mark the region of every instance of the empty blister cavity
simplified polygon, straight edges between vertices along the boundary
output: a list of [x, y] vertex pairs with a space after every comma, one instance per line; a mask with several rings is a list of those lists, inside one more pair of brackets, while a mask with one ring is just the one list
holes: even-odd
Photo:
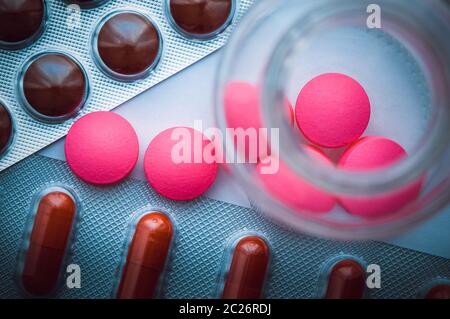
[[15, 127], [14, 126], [14, 121], [10, 112], [2, 101], [0, 99], [0, 159], [7, 152], [12, 143], [14, 136]]
[[264, 289], [271, 260], [271, 250], [267, 240], [262, 235], [255, 233], [241, 233], [239, 236], [231, 240], [225, 251], [223, 263], [224, 268], [221, 271], [219, 277], [219, 283], [216, 295], [223, 299], [258, 299], [263, 297], [264, 293]]
[[20, 286], [27, 295], [38, 297], [44, 297], [54, 293], [59, 281], [63, 267], [66, 263], [71, 244], [74, 238], [74, 231], [77, 224], [79, 212], [79, 202], [76, 198], [73, 192], [64, 187], [52, 186], [38, 193], [33, 200], [30, 218], [27, 224], [24, 239], [24, 243], [20, 253], [18, 279]]
[[92, 40], [92, 48], [95, 62], [100, 69], [107, 75], [119, 80], [130, 81], [146, 77], [157, 65], [162, 55], [163, 43], [162, 35], [157, 24], [148, 16], [141, 12], [133, 10], [119, 10], [108, 14], [102, 18], [94, 32]]
[[59, 123], [75, 116], [86, 103], [89, 95], [89, 80], [86, 71], [78, 60], [69, 54], [57, 51], [46, 51], [31, 57], [22, 68], [18, 78], [18, 96], [21, 103], [25, 110], [34, 118], [41, 121], [51, 123]]
[[47, 6], [45, 0], [0, 0], [0, 48], [9, 49], [20, 49], [30, 45], [40, 37], [44, 31], [48, 17], [47, 10]]
[[237, 0], [166, 0], [166, 13], [169, 22], [175, 30], [185, 37], [193, 39], [206, 40], [213, 38], [225, 30], [231, 24], [237, 5]]
[[339, 255], [341, 256], [334, 257], [327, 261], [320, 272], [318, 291], [318, 297], [326, 299], [361, 299], [366, 297], [366, 277], [365, 264], [360, 259], [353, 256], [345, 255]]
[[74, 4], [80, 6], [80, 8], [87, 9], [95, 8], [107, 3], [110, 0], [63, 0], [65, 3], [69, 5]]
[[119, 277], [117, 285], [114, 290], [114, 297], [121, 299], [151, 299], [159, 296], [161, 292], [163, 284], [164, 276], [171, 253], [175, 234], [175, 227], [172, 218], [167, 214], [158, 209], [145, 209], [135, 214], [126, 236], [127, 240], [124, 246], [124, 254], [119, 269]]

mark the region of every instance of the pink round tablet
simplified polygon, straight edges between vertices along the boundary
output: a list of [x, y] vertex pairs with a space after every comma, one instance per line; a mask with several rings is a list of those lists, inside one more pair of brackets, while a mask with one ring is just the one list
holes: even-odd
[[[405, 150], [397, 143], [389, 139], [382, 137], [364, 137], [349, 147], [342, 155], [337, 166], [341, 169], [352, 171], [368, 171], [385, 168], [404, 158], [407, 154]], [[417, 181], [385, 194], [370, 197], [361, 197], [357, 198], [349, 197], [340, 197], [339, 200], [342, 205], [349, 213], [365, 217], [379, 217], [387, 214], [394, 213], [416, 199], [419, 195], [421, 188], [423, 179], [421, 178]]]
[[296, 104], [295, 109], [296, 122], [305, 137], [313, 143], [323, 147], [336, 148], [344, 146], [358, 139], [363, 133], [368, 125], [370, 117], [370, 101], [364, 89], [357, 81], [350, 77], [343, 74], [335, 73], [326, 73], [318, 76], [309, 81], [302, 89], [299, 94]]
[[[259, 178], [262, 182], [267, 191], [273, 195], [277, 199], [292, 209], [300, 211], [307, 211], [317, 213], [322, 213], [331, 211], [335, 204], [335, 200], [332, 195], [325, 192], [300, 177], [294, 172], [283, 162], [279, 162], [279, 170], [273, 174], [268, 174], [267, 169], [264, 173], [262, 169], [269, 166], [260, 162], [257, 167], [257, 173]], [[314, 159], [326, 165], [332, 165], [331, 161], [319, 150], [314, 147], [306, 145], [305, 148], [308, 154]], [[276, 160], [273, 156], [270, 160]]]
[[[256, 162], [259, 158], [267, 156], [266, 151], [259, 148], [260, 144], [266, 141], [259, 141], [261, 136], [259, 129], [264, 128], [260, 102], [260, 91], [259, 87], [250, 83], [242, 81], [231, 81], [225, 86], [224, 95], [224, 102], [225, 116], [227, 124], [227, 128], [231, 128], [236, 129], [240, 128], [244, 130], [252, 129], [256, 130], [256, 134], [257, 138], [255, 147], [256, 153], [252, 152], [249, 144], [250, 142], [249, 138], [246, 138], [246, 143], [241, 151], [245, 153], [245, 157], [248, 162]], [[293, 126], [294, 120], [294, 115], [292, 105], [286, 97], [284, 106], [284, 110], [288, 122]], [[235, 135], [234, 140], [235, 146], [239, 147], [238, 140]]]
[[214, 156], [214, 144], [200, 132], [191, 128], [185, 127], [176, 127], [167, 129], [160, 133], [152, 140], [147, 149], [144, 159], [144, 167], [146, 178], [155, 191], [163, 196], [173, 200], [191, 200], [203, 194], [213, 183], [217, 174], [218, 166]]
[[129, 175], [135, 166], [139, 153], [139, 147], [137, 135], [129, 122], [119, 115], [111, 112], [105, 112], [93, 112], [82, 117], [73, 124], [68, 133], [65, 144], [65, 153], [67, 162], [72, 171], [81, 179], [86, 182], [97, 185], [105, 185], [117, 183]]

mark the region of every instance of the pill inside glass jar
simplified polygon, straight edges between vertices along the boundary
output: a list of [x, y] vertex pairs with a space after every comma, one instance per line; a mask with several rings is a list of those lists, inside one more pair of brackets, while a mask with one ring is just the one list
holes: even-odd
[[178, 32], [187, 37], [203, 40], [212, 38], [223, 31], [231, 22], [233, 17], [236, 5], [236, 0], [167, 0], [166, 8], [167, 10], [169, 21]]
[[28, 46], [38, 38], [44, 30], [46, 17], [46, 4], [44, 0], [24, 0], [18, 1], [4, 0], [0, 0], [0, 47], [8, 49], [19, 49]]
[[[237, 145], [240, 140], [232, 136], [237, 130], [228, 130], [225, 146], [227, 156], [237, 158], [237, 165], [230, 165], [235, 177], [243, 186], [254, 205], [268, 216], [305, 232], [328, 237], [352, 239], [382, 237], [408, 228], [424, 219], [429, 214], [435, 213], [448, 202], [450, 168], [445, 164], [450, 158], [449, 140], [450, 104], [448, 73], [450, 47], [445, 35], [449, 28], [441, 14], [444, 10], [439, 2], [425, 3], [415, 0], [413, 8], [404, 1], [395, 2], [383, 1], [375, 6], [365, 2], [343, 1], [338, 5], [326, 0], [302, 3], [292, 0], [283, 0], [276, 3], [260, 3], [243, 21], [242, 28], [233, 35], [226, 49], [220, 72], [217, 99], [217, 120], [222, 130], [243, 128], [253, 130], [257, 147]], [[256, 97], [253, 91], [230, 92], [229, 87], [236, 87], [236, 83], [248, 83], [244, 87], [258, 87], [259, 91]], [[293, 107], [296, 125], [292, 125], [285, 109], [287, 99]], [[329, 205], [318, 205], [315, 201], [323, 202], [323, 198], [329, 199]], [[245, 142], [252, 144], [250, 131]], [[246, 154], [253, 148], [256, 154]], [[266, 130], [262, 139], [260, 130]], [[257, 159], [253, 164], [247, 158]]]
[[13, 123], [11, 115], [7, 108], [0, 101], [0, 157], [5, 154], [8, 148], [11, 143], [13, 136]]
[[24, 65], [19, 77], [18, 90], [19, 98], [27, 112], [36, 119], [46, 122], [61, 122], [73, 116], [86, 104], [89, 89], [87, 75], [81, 64], [73, 57], [61, 52], [44, 52], [33, 57]]
[[100, 69], [108, 75], [116, 79], [127, 81], [146, 77], [156, 66], [161, 56], [163, 43], [161, 34], [157, 26], [150, 18], [139, 12], [133, 11], [118, 11], [110, 14], [103, 18], [97, 28], [93, 38], [93, 49], [96, 62]]

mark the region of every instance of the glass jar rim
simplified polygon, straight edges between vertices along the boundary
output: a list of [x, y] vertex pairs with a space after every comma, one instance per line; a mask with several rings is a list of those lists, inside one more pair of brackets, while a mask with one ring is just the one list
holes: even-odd
[[[420, 147], [418, 153], [390, 168], [367, 173], [342, 172], [340, 176], [336, 176], [336, 170], [331, 169], [326, 176], [322, 166], [310, 168], [315, 164], [309, 159], [308, 155], [298, 150], [295, 159], [286, 162], [298, 175], [321, 188], [336, 193], [350, 193], [357, 196], [386, 192], [388, 183], [390, 188], [395, 188], [413, 181], [422, 175], [426, 168], [443, 157], [448, 149], [450, 134], [447, 129], [450, 118], [446, 109], [443, 115], [435, 116], [439, 122], [432, 127], [428, 127], [433, 135], [433, 143], [429, 142], [424, 147]], [[385, 218], [371, 220], [370, 225], [357, 224], [347, 225], [330, 221], [323, 221], [317, 222], [317, 218], [308, 218], [307, 214], [298, 222], [299, 216], [277, 201], [269, 201], [262, 212], [277, 221], [311, 234], [321, 234], [327, 237], [342, 239], [367, 239], [380, 238], [394, 234], [407, 229], [421, 222], [435, 213], [447, 203], [450, 196], [450, 176], [436, 186], [433, 193], [437, 195], [430, 202], [430, 196], [420, 197], [414, 205], [407, 205], [407, 209], [395, 214], [397, 219]], [[230, 41], [223, 55], [216, 82], [216, 118], [219, 129], [227, 128], [223, 105], [224, 89], [232, 65], [239, 47], [245, 42], [250, 30], [256, 26], [258, 20], [265, 18], [263, 10], [264, 6], [271, 7], [267, 4], [259, 3], [247, 16], [238, 27]], [[269, 78], [266, 73], [263, 81], [261, 98], [263, 102], [263, 122], [268, 123], [265, 127], [278, 127], [274, 121], [271, 100], [279, 104], [283, 99], [282, 91], [276, 88], [279, 84], [274, 78]], [[267, 195], [257, 191], [260, 186], [249, 173], [245, 165], [234, 165], [230, 171], [239, 181], [249, 194], [252, 202], [257, 203], [264, 200]], [[331, 3], [331, 0], [318, 1], [303, 14], [302, 18], [317, 23], [316, 17], [310, 13], [312, 9], [323, 8], [325, 3]], [[343, 0], [337, 12], [344, 12], [359, 5], [354, 2]], [[223, 147], [228, 153], [233, 147], [232, 137], [226, 135]], [[444, 47], [438, 52], [446, 62], [445, 54], [450, 52], [450, 45], [444, 42]], [[443, 70], [445, 83], [449, 83], [449, 65], [448, 62]], [[425, 204], [426, 208], [420, 208], [416, 214], [405, 214], [414, 207]], [[444, 101], [440, 101], [440, 107], [450, 107], [448, 92]], [[393, 3], [381, 0], [379, 5], [389, 7]], [[305, 165], [299, 165], [299, 158], [303, 158]], [[321, 12], [325, 17], [334, 11]], [[284, 153], [291, 149], [285, 145]], [[273, 51], [270, 59], [275, 59]], [[278, 114], [280, 122], [283, 115]], [[441, 34], [445, 34], [445, 29], [441, 30]], [[281, 158], [287, 154], [280, 153]], [[398, 218], [401, 214], [405, 218]], [[411, 8], [420, 11], [420, 8]], [[393, 14], [402, 14], [397, 11]], [[355, 183], [355, 174], [358, 179]], [[386, 179], [386, 173], [390, 174]]]

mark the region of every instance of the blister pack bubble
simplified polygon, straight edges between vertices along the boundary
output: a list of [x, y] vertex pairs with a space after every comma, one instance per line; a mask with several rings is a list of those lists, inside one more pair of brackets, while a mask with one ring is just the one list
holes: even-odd
[[81, 288], [69, 288], [64, 283], [64, 278], [52, 298], [111, 298], [117, 283], [117, 274], [122, 261], [123, 245], [126, 241], [130, 223], [138, 211], [145, 207], [159, 208], [170, 215], [176, 225], [176, 232], [170, 260], [165, 269], [164, 281], [159, 298], [217, 298], [218, 281], [223, 273], [224, 254], [229, 250], [229, 241], [243, 234], [259, 234], [267, 241], [271, 256], [263, 297], [268, 298], [319, 298], [323, 287], [323, 271], [331, 260], [340, 259], [350, 256], [351, 260], [359, 260], [363, 265], [376, 264], [381, 268], [381, 286], [370, 290], [366, 296], [370, 298], [420, 298], [424, 288], [437, 281], [447, 281], [450, 276], [450, 260], [376, 241], [358, 242], [344, 242], [321, 239], [305, 236], [275, 225], [254, 210], [203, 197], [187, 202], [176, 202], [165, 199], [156, 194], [147, 183], [130, 179], [116, 186], [99, 187], [88, 185], [78, 180], [70, 171], [65, 162], [47, 158], [39, 155], [34, 155], [0, 173], [0, 298], [18, 298], [25, 297], [17, 282], [17, 270], [21, 260], [21, 249], [33, 199], [41, 190], [52, 185], [64, 186], [73, 192], [80, 204], [79, 220], [68, 263], [79, 265], [81, 272]]
[[[178, 31], [170, 21], [166, 0], [116, 0], [102, 1], [100, 6], [92, 8], [81, 8], [62, 0], [45, 0], [47, 11], [47, 19], [42, 31], [31, 44], [23, 48], [4, 49], [0, 40], [0, 68], [2, 72], [0, 79], [0, 107], [6, 108], [12, 118], [13, 134], [4, 150], [0, 144], [0, 171], [41, 149], [65, 135], [74, 120], [90, 112], [102, 110], [110, 110], [190, 65], [221, 47], [226, 41], [235, 25], [255, 0], [233, 0], [233, 9], [225, 28], [205, 39], [194, 39]], [[76, 60], [85, 72], [88, 84], [86, 100], [82, 108], [69, 117], [55, 123], [40, 120], [30, 115], [20, 101], [18, 84], [23, 73], [23, 68], [37, 55], [51, 51], [64, 54]], [[141, 13], [154, 23], [162, 36], [162, 49], [158, 60], [141, 79], [124, 79], [136, 81], [124, 81], [107, 75], [96, 62], [92, 43], [95, 31], [102, 19], [119, 10], [130, 10]], [[159, 107], [148, 101], [148, 108]]]

